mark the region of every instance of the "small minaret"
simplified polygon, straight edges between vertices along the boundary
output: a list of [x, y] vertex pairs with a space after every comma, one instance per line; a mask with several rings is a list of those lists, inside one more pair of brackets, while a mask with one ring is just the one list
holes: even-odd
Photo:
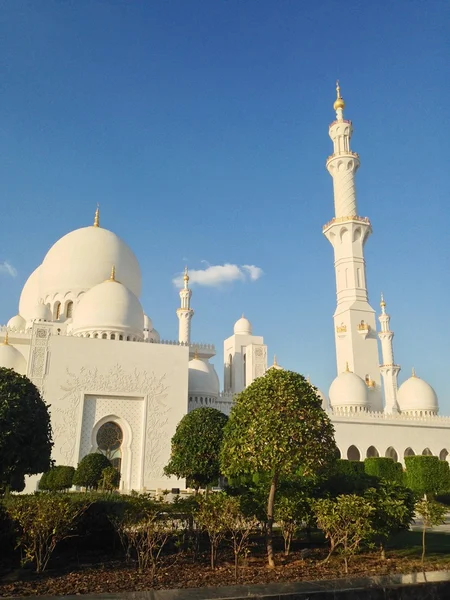
[[336, 280], [337, 302], [334, 318], [337, 370], [338, 374], [344, 372], [347, 360], [352, 371], [365, 380], [370, 388], [371, 410], [380, 411], [382, 407], [381, 378], [379, 368], [378, 341], [376, 331], [376, 315], [368, 300], [364, 246], [372, 231], [369, 218], [358, 216], [355, 183], [355, 175], [360, 165], [359, 155], [351, 150], [350, 145], [353, 129], [351, 121], [344, 119], [344, 109], [345, 105], [338, 81], [336, 87], [336, 99], [333, 106], [337, 117], [329, 127], [329, 135], [333, 144], [333, 152], [326, 161], [326, 167], [333, 180], [334, 202], [334, 218], [323, 227], [323, 233], [332, 245], [334, 250], [334, 264]]
[[387, 413], [398, 413], [399, 409], [397, 401], [398, 377], [401, 367], [394, 363], [393, 342], [394, 332], [390, 330], [390, 317], [386, 312], [386, 304], [382, 293], [380, 302], [381, 310], [381, 314], [379, 318], [381, 329], [378, 335], [381, 343], [382, 357], [382, 364], [380, 367], [380, 371], [383, 377], [385, 401], [385, 406], [384, 411]]
[[185, 344], [190, 344], [190, 336], [191, 320], [194, 314], [194, 310], [190, 308], [190, 300], [193, 292], [189, 288], [189, 276], [187, 267], [185, 267], [183, 281], [184, 279], [184, 286], [179, 293], [181, 302], [181, 306], [177, 310], [177, 314], [179, 321], [179, 342]]

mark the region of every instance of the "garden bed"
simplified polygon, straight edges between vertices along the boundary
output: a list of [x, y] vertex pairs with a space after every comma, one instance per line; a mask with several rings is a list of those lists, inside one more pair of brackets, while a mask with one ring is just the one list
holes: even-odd
[[[231, 555], [222, 554], [218, 567], [213, 571], [208, 565], [209, 556], [205, 552], [194, 562], [189, 554], [166, 555], [162, 560], [155, 582], [151, 581], [150, 572], [139, 573], [134, 566], [119, 560], [102, 562], [101, 558], [83, 561], [81, 557], [76, 563], [68, 564], [64, 567], [61, 559], [55, 561], [55, 566], [39, 576], [28, 570], [17, 570], [3, 573], [0, 583], [0, 597], [35, 596], [52, 596], [140, 591], [158, 589], [226, 586], [235, 584], [233, 559]], [[312, 549], [311, 555], [303, 559], [300, 550], [293, 551], [289, 557], [277, 556], [277, 567], [273, 570], [268, 570], [265, 555], [250, 555], [240, 569], [238, 584], [262, 584], [272, 582], [288, 582], [339, 578], [346, 577], [341, 556], [333, 556], [328, 563], [320, 563], [326, 555], [325, 548]], [[371, 552], [357, 555], [349, 563], [349, 576], [369, 576], [422, 571], [417, 535], [412, 531], [402, 538], [402, 547], [388, 552], [386, 561], [381, 561], [378, 553]], [[441, 570], [450, 568], [449, 538], [440, 534], [431, 534], [430, 538], [436, 537], [431, 554], [427, 558], [424, 566], [426, 570]]]

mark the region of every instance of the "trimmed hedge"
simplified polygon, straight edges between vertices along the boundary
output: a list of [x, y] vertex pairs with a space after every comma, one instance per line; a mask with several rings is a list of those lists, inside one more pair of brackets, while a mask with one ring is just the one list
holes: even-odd
[[71, 488], [73, 484], [73, 480], [75, 472], [75, 468], [71, 466], [64, 466], [56, 466], [43, 474], [39, 482], [39, 488], [40, 490], [56, 492], [66, 490]]
[[364, 459], [364, 470], [367, 475], [378, 477], [394, 483], [403, 484], [403, 469], [401, 463], [395, 462], [392, 458], [384, 457], [372, 457]]
[[418, 494], [435, 494], [450, 492], [450, 475], [449, 464], [445, 461], [441, 461], [437, 456], [428, 456], [418, 455], [416, 456], [405, 457], [406, 472], [405, 477], [405, 484]]

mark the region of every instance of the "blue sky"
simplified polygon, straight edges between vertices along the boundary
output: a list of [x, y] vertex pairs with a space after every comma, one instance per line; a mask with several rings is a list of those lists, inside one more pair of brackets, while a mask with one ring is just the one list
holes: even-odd
[[[332, 150], [327, 128], [333, 117], [334, 83], [340, 78], [347, 116], [354, 122], [353, 149], [362, 157], [357, 179], [359, 213], [371, 219], [374, 232], [365, 249], [371, 303], [378, 311], [379, 293], [384, 292], [394, 331], [396, 360], [402, 365], [402, 381], [413, 367], [437, 389], [443, 412], [450, 412], [447, 327], [450, 285], [448, 132], [450, 128], [450, 6], [446, 0], [389, 2], [269, 0], [157, 0], [3, 0], [0, 15], [0, 165], [2, 232], [0, 239], [0, 323], [16, 313], [21, 286], [52, 244], [68, 231], [92, 223], [96, 203], [100, 201], [102, 224], [126, 239], [138, 257], [144, 274], [142, 304], [164, 338], [176, 338], [178, 292], [172, 281], [187, 261], [192, 270], [227, 264], [257, 266], [265, 273], [253, 281], [245, 268], [235, 281], [215, 286], [194, 286], [193, 339], [217, 344], [217, 371], [221, 373], [222, 341], [231, 333], [234, 321], [244, 312], [283, 366], [302, 372], [326, 392], [335, 374], [333, 322], [335, 291], [332, 249], [320, 229], [333, 215], [332, 182], [323, 164]], [[5, 261], [18, 272], [13, 277], [5, 266]]]

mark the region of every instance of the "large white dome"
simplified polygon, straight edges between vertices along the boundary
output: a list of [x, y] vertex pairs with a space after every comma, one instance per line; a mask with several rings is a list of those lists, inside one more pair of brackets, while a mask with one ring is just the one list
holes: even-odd
[[343, 411], [353, 411], [368, 410], [369, 406], [368, 397], [368, 392], [366, 384], [359, 376], [354, 373], [349, 371], [345, 371], [337, 376], [332, 383], [329, 390], [330, 407], [338, 412]]
[[401, 413], [417, 414], [421, 412], [437, 414], [438, 410], [438, 398], [433, 388], [425, 381], [414, 374], [401, 385], [398, 391], [398, 403]]
[[39, 288], [40, 266], [38, 266], [32, 273], [27, 280], [22, 290], [19, 302], [19, 314], [26, 320], [30, 319], [34, 309], [40, 299]]
[[51, 298], [57, 293], [63, 295], [70, 293], [75, 297], [80, 293], [88, 290], [108, 278], [112, 265], [115, 265], [123, 283], [129, 289], [138, 297], [141, 292], [141, 273], [137, 259], [127, 244], [111, 231], [97, 226], [89, 226], [70, 232], [55, 243], [50, 249], [45, 257], [40, 269], [39, 278], [39, 289], [40, 297], [46, 301]]
[[189, 361], [189, 375], [188, 390], [190, 396], [211, 397], [217, 398], [219, 394], [219, 388], [220, 386], [218, 377], [213, 365], [207, 361], [197, 358], [195, 358]]
[[20, 352], [15, 348], [7, 342], [0, 343], [0, 367], [11, 369], [22, 375], [26, 374], [27, 368], [26, 360]]
[[143, 340], [144, 318], [144, 313], [138, 298], [126, 286], [112, 278], [92, 288], [82, 296], [74, 312], [72, 331], [74, 335], [91, 334], [95, 337], [103, 332], [107, 334], [119, 334], [139, 340]]

